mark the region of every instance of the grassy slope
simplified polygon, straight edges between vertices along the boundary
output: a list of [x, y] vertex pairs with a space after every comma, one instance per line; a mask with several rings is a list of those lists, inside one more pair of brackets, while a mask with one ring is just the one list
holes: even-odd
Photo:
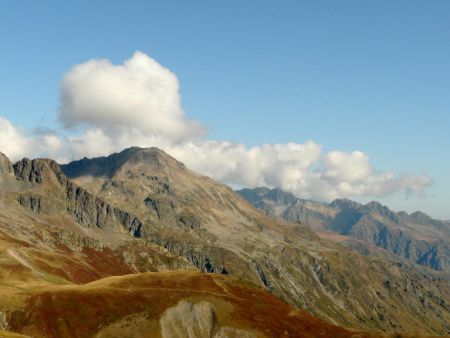
[[171, 272], [145, 273], [105, 278], [88, 284], [79, 285], [32, 287], [27, 290], [11, 290], [10, 298], [15, 300], [16, 309], [9, 323], [11, 330], [35, 337], [101, 337], [114, 336], [114, 332], [123, 337], [160, 336], [159, 319], [167, 308], [173, 307], [181, 300], [188, 300], [193, 303], [209, 301], [215, 308], [218, 322], [222, 325], [246, 330], [258, 336], [277, 337], [375, 337], [384, 335], [348, 331], [315, 318], [303, 311], [299, 311], [261, 288], [257, 288], [234, 277], [190, 271], [173, 271]]

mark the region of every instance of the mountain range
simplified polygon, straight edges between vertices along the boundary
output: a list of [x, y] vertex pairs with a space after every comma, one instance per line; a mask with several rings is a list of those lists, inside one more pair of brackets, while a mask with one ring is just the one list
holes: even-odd
[[347, 199], [337, 199], [328, 204], [297, 198], [292, 194], [277, 188], [272, 189], [264, 188], [244, 189], [237, 191], [257, 208], [263, 211], [266, 215], [280, 217], [289, 221], [297, 221], [307, 225], [317, 233], [323, 236], [337, 234], [345, 237], [339, 239], [348, 246], [356, 249], [365, 254], [373, 252], [372, 247], [376, 246], [384, 249], [390, 253], [436, 270], [450, 272], [450, 222], [433, 219], [425, 213], [419, 211], [409, 214], [403, 211], [395, 212], [375, 201], [364, 205]]
[[[450, 284], [445, 272], [447, 261], [429, 256], [430, 267], [416, 264], [414, 259], [389, 259], [382, 255], [363, 255], [317, 230], [330, 231], [344, 237], [351, 238], [350, 215], [341, 233], [328, 226], [328, 220], [348, 209], [336, 204], [352, 202], [338, 201], [332, 205], [315, 204], [323, 213], [310, 209], [308, 216], [314, 223], [292, 209], [291, 217], [284, 217], [283, 206], [300, 201], [280, 191], [280, 200], [262, 213], [229, 187], [192, 171], [160, 149], [133, 147], [109, 156], [75, 161], [62, 166], [50, 159], [24, 159], [12, 164], [6, 156], [0, 154], [0, 329], [16, 334], [37, 337], [214, 337], [365, 337], [397, 337], [400, 331], [405, 337], [450, 333]], [[447, 230], [445, 222], [433, 225], [427, 236], [435, 236]], [[365, 206], [355, 206], [361, 214]]]

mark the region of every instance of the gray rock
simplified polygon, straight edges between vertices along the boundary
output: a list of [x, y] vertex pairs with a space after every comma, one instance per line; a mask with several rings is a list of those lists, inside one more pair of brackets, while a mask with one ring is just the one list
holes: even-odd
[[11, 163], [8, 157], [4, 154], [0, 152], [0, 175], [4, 174], [8, 174], [9, 175], [13, 174], [13, 168]]
[[[375, 200], [365, 205], [346, 199], [336, 199], [328, 205], [317, 202], [296, 198], [290, 193], [284, 192], [280, 189], [256, 188], [236, 191], [242, 196], [268, 216], [281, 217], [289, 221], [299, 221], [316, 230], [331, 230], [341, 235], [366, 242], [371, 245], [375, 245], [384, 249], [393, 254], [439, 271], [450, 271], [450, 223], [443, 221], [435, 220], [426, 214], [418, 211], [409, 215], [404, 212], [395, 212]], [[362, 244], [348, 241], [348, 247], [357, 248], [359, 252], [370, 254], [369, 248], [362, 248]], [[434, 232], [434, 238], [424, 239]]]
[[214, 307], [211, 303], [204, 301], [194, 304], [188, 301], [182, 300], [177, 305], [166, 310], [162, 317], [160, 318], [161, 334], [163, 338], [238, 338], [252, 338], [256, 336], [248, 331], [231, 327], [220, 327]]

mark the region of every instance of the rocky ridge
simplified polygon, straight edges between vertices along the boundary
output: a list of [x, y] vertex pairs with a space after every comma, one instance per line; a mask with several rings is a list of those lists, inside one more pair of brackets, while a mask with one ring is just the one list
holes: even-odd
[[291, 194], [280, 189], [258, 188], [254, 189], [243, 189], [237, 192], [266, 214], [275, 217], [280, 217], [290, 221], [298, 221], [308, 225], [317, 232], [332, 231], [347, 238], [345, 244], [358, 250], [369, 252], [370, 247], [359, 242], [351, 241], [355, 239], [382, 248], [393, 254], [439, 271], [450, 271], [450, 223], [433, 219], [422, 212], [416, 212], [409, 215], [405, 212], [395, 212], [375, 201], [364, 205], [345, 199], [337, 199], [329, 204], [325, 204], [297, 198]]

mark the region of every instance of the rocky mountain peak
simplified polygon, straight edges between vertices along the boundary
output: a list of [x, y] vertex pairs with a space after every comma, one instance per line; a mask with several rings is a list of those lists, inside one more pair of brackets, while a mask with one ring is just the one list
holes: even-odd
[[297, 199], [292, 193], [288, 192], [285, 191], [279, 188], [274, 188], [267, 193], [267, 197], [274, 201], [278, 203], [287, 204], [294, 204]]
[[428, 222], [433, 219], [428, 215], [426, 213], [419, 211], [418, 211], [411, 213], [409, 216], [415, 220], [421, 222]]
[[265, 197], [270, 190], [269, 188], [263, 187], [260, 187], [256, 188], [244, 188], [236, 191], [247, 200], [249, 201], [253, 201], [258, 200]]
[[377, 210], [379, 210], [383, 208], [383, 205], [380, 203], [376, 201], [372, 201], [368, 203], [365, 206], [370, 209]]
[[397, 215], [400, 217], [405, 218], [409, 217], [409, 214], [405, 211], [400, 211], [396, 213], [398, 214]]
[[362, 212], [363, 211], [370, 212], [374, 212], [379, 214], [388, 218], [392, 221], [397, 222], [399, 221], [399, 215], [391, 210], [387, 207], [376, 201], [372, 201], [367, 204], [361, 207]]
[[13, 172], [13, 168], [11, 163], [9, 159], [6, 155], [1, 152], [0, 153], [0, 175], [5, 174], [12, 174]]
[[52, 182], [56, 179], [60, 184], [66, 179], [59, 166], [54, 160], [46, 159], [35, 159], [31, 160], [27, 158], [25, 158], [13, 164], [13, 168], [16, 178], [20, 181], [26, 181], [39, 184]]
[[387, 207], [376, 201], [372, 201], [362, 206], [363, 209], [369, 211], [374, 211], [379, 213], [384, 214], [388, 213], [390, 211]]
[[144, 165], [154, 169], [159, 170], [169, 167], [181, 170], [186, 170], [185, 165], [172, 157], [159, 148], [154, 147], [148, 148], [130, 147], [118, 153], [115, 153], [108, 156], [89, 159], [85, 158], [61, 166], [62, 171], [70, 178], [74, 178], [84, 176], [111, 178], [122, 168], [127, 167], [138, 168], [139, 165]]
[[142, 164], [154, 166], [154, 167], [159, 169], [167, 167], [175, 168], [185, 170], [186, 166], [162, 150], [158, 148], [154, 147], [148, 148], [144, 148], [132, 147], [134, 148], [129, 148], [123, 151], [123, 158], [126, 159], [125, 163], [129, 163], [131, 165]]
[[266, 188], [244, 189], [237, 192], [254, 206], [269, 216], [281, 217], [289, 221], [300, 221], [316, 231], [330, 230], [346, 237], [345, 245], [366, 255], [378, 255], [372, 249], [371, 244], [380, 247], [391, 253], [436, 270], [449, 271], [449, 249], [450, 223], [433, 219], [425, 213], [418, 211], [411, 214], [401, 211], [397, 213], [377, 201], [373, 201], [363, 205], [348, 199], [336, 199], [328, 205], [301, 199], [297, 199], [295, 203], [291, 205], [280, 203], [275, 203], [267, 197], [273, 191], [277, 197], [276, 189], [272, 190]]
[[250, 188], [245, 188], [238, 191], [237, 192], [246, 199], [253, 202], [264, 200], [266, 200], [280, 204], [289, 205], [294, 204], [298, 199], [291, 193], [283, 190], [279, 188], [274, 188], [272, 189], [264, 187], [260, 187], [252, 189]]
[[340, 209], [357, 209], [362, 206], [361, 204], [346, 198], [342, 198], [342, 199], [339, 198], [334, 200], [329, 204], [329, 206]]

